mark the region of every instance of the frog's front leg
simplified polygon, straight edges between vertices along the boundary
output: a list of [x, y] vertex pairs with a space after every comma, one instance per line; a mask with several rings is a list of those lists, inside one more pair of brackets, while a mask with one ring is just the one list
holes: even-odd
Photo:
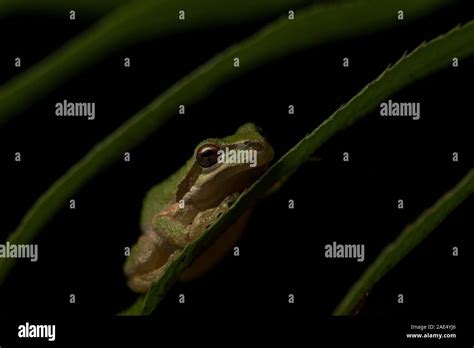
[[194, 240], [201, 235], [201, 233], [221, 215], [228, 211], [231, 205], [237, 198], [240, 194], [236, 193], [225, 198], [220, 205], [215, 208], [205, 210], [197, 214], [192, 223], [186, 225], [170, 216], [164, 215], [157, 215], [153, 220], [153, 229], [165, 240], [169, 243], [177, 246], [181, 248], [185, 247]]

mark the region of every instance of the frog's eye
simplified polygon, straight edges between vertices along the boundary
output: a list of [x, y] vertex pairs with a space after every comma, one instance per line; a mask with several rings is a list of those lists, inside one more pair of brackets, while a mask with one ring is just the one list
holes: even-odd
[[210, 167], [217, 163], [218, 159], [218, 153], [219, 149], [220, 148], [215, 145], [204, 145], [197, 151], [196, 158], [197, 161], [201, 167], [206, 168]]

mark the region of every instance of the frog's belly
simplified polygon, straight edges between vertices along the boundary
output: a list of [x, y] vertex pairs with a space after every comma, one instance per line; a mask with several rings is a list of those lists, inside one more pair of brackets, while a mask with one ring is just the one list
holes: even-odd
[[205, 273], [218, 263], [233, 247], [235, 247], [237, 242], [240, 238], [246, 226], [251, 213], [251, 209], [249, 209], [239, 217], [237, 221], [221, 234], [215, 242], [193, 262], [189, 268], [183, 272], [180, 278], [181, 281], [189, 281], [199, 277]]

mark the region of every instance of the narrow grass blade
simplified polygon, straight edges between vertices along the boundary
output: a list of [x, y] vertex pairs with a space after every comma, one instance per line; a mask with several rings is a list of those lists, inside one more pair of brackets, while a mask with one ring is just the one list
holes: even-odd
[[474, 170], [471, 170], [452, 190], [447, 193], [433, 206], [427, 210], [412, 224], [407, 226], [401, 233], [396, 240], [385, 248], [363, 274], [360, 279], [356, 282], [335, 310], [333, 315], [350, 315], [359, 302], [368, 291], [386, 274], [402, 260], [411, 251], [427, 237], [450, 213], [470, 195], [474, 192]]
[[50, 14], [67, 16], [70, 10], [75, 10], [79, 17], [82, 16], [93, 17], [102, 15], [132, 0], [48, 0], [0, 0], [0, 19], [8, 15], [29, 14]]
[[[401, 0], [391, 1], [367, 0], [354, 3], [346, 3], [327, 6], [314, 6], [298, 14], [295, 20], [281, 19], [277, 21], [243, 42], [226, 50], [177, 83], [97, 145], [83, 158], [53, 184], [35, 203], [22, 220], [15, 232], [9, 236], [9, 242], [16, 244], [29, 243], [58, 210], [62, 208], [67, 200], [95, 175], [109, 166], [127, 151], [141, 143], [155, 131], [162, 124], [176, 113], [179, 105], [189, 105], [204, 98], [224, 83], [267, 62], [310, 46], [353, 36], [397, 25], [396, 11], [402, 4], [406, 14], [415, 17], [429, 12], [447, 1], [420, 0]], [[362, 92], [352, 110], [341, 109], [335, 122], [328, 119], [329, 125], [323, 124], [327, 130], [318, 137], [304, 138], [312, 145], [300, 147], [301, 151], [308, 151], [318, 147], [312, 142], [323, 142], [336, 131], [335, 127], [344, 128], [356, 120], [355, 116], [367, 111], [377, 96], [383, 95], [384, 87], [393, 91], [418, 78], [417, 73], [429, 73], [446, 65], [447, 56], [432, 54], [432, 56], [423, 56], [422, 59], [432, 60], [433, 64], [421, 68], [418, 61], [410, 72], [410, 66], [403, 67], [410, 73], [405, 80], [394, 78], [392, 72], [388, 71], [390, 82], [369, 94]], [[453, 33], [454, 38], [461, 37], [450, 46], [444, 47], [445, 54], [457, 54], [461, 58], [471, 52], [474, 48], [468, 37]], [[284, 167], [291, 164], [295, 170], [300, 162], [292, 156], [311, 156], [310, 152], [304, 154], [298, 151], [286, 159], [283, 167], [276, 167], [280, 176], [284, 176], [292, 170]], [[0, 285], [15, 263], [15, 259], [0, 259]], [[241, 57], [242, 66], [238, 69], [233, 67], [234, 57]], [[461, 33], [471, 33], [472, 27], [467, 27]], [[456, 44], [460, 39], [466, 46], [460, 47]]]
[[[16, 114], [22, 112], [34, 102], [40, 99], [63, 84], [70, 79], [115, 52], [122, 50], [132, 44], [158, 37], [181, 32], [187, 32], [207, 27], [239, 24], [243, 22], [274, 17], [288, 8], [301, 6], [314, 0], [231, 0], [222, 1], [208, 0], [134, 0], [101, 19], [98, 23], [28, 70], [15, 77], [6, 84], [0, 88], [0, 125]], [[186, 20], [179, 20], [179, 10], [186, 10]]]
[[[452, 57], [464, 58], [474, 54], [474, 20], [462, 27], [457, 27], [447, 34], [433, 40], [427, 44], [423, 44], [411, 53], [401, 58], [394, 66], [389, 68], [376, 79], [359, 92], [356, 96], [338, 110], [311, 133], [304, 138], [271, 167], [249, 190], [242, 194], [228, 212], [224, 215], [213, 225], [196, 241], [188, 246], [176, 260], [169, 266], [164, 275], [150, 290], [146, 296], [145, 301], [136, 306], [127, 314], [150, 314], [162, 299], [177, 279], [179, 275], [219, 234], [251, 204], [264, 196], [267, 191], [282, 177], [286, 177], [310, 158], [314, 151], [340, 131], [347, 128], [356, 121], [366, 116], [375, 109], [387, 98], [404, 87], [441, 69], [451, 66]], [[429, 219], [423, 218], [417, 228], [421, 231], [419, 235], [412, 236], [405, 238], [403, 243], [413, 243], [405, 245], [403, 250], [407, 252], [422, 239], [423, 234], [433, 228], [439, 215]], [[461, 184], [462, 193], [456, 193], [455, 201], [449, 200], [449, 206], [443, 204], [442, 208], [445, 212], [449, 207], [454, 208], [456, 202], [461, 201], [467, 192], [472, 190], [472, 172]], [[364, 284], [356, 287], [355, 293], [342, 308], [346, 312], [368, 284]], [[395, 253], [399, 257], [403, 256], [399, 249]]]

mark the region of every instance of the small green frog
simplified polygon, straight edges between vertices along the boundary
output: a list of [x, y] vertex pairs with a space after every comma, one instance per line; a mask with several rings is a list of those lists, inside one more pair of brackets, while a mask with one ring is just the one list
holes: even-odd
[[[249, 187], [267, 168], [273, 158], [274, 152], [271, 146], [261, 135], [254, 124], [248, 123], [239, 128], [235, 134], [221, 139], [208, 139], [202, 142], [196, 147], [193, 157], [180, 169], [166, 180], [155, 186], [147, 193], [142, 209], [141, 220], [142, 233], [126, 261], [124, 268], [129, 287], [136, 292], [142, 293], [147, 291], [153, 283], [157, 282], [170, 262], [190, 243], [195, 239], [222, 214], [226, 212], [242, 191]], [[239, 238], [247, 222], [250, 211], [247, 211], [216, 240], [181, 276], [181, 280], [189, 280], [200, 276], [220, 260]]]

